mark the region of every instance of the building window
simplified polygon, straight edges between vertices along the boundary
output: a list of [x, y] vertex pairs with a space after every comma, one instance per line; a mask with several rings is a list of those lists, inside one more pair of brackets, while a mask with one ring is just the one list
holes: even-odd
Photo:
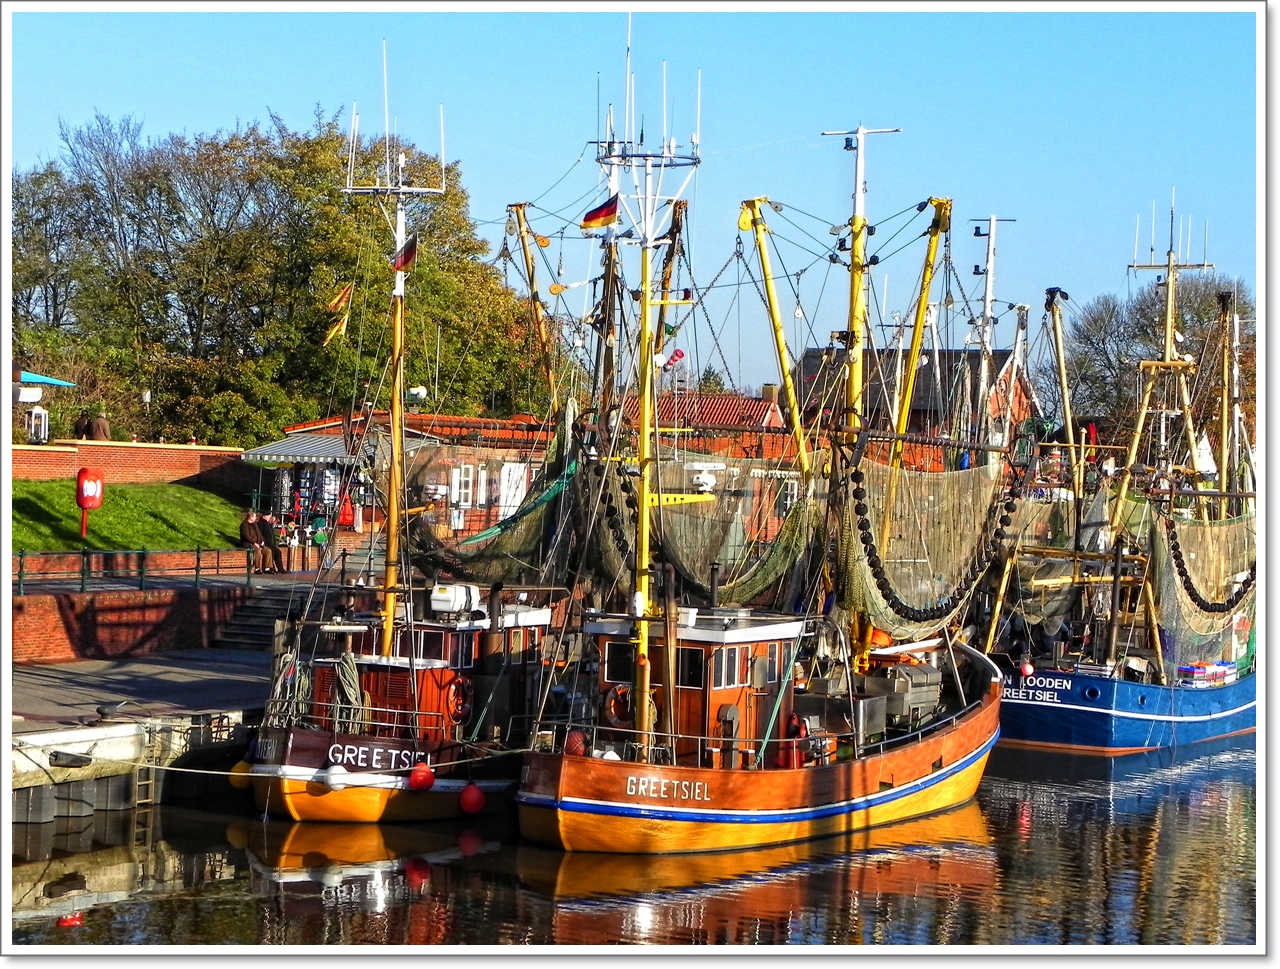
[[478, 469], [478, 480], [475, 493], [475, 504], [479, 507], [485, 506], [487, 502], [487, 490], [488, 486], [487, 477], [487, 468], [481, 465]]
[[473, 504], [476, 466], [468, 465], [462, 465], [452, 470], [453, 500], [454, 504], [462, 508], [470, 508]]
[[789, 478], [781, 482], [778, 495], [778, 514], [785, 516], [798, 499], [799, 481], [793, 478]]

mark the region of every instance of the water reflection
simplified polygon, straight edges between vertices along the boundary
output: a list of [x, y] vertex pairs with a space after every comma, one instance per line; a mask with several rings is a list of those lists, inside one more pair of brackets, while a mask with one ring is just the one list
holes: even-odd
[[855, 835], [759, 851], [642, 858], [564, 853], [521, 843], [510, 818], [445, 825], [344, 825], [287, 823], [166, 805], [147, 817], [125, 812], [14, 827], [13, 908], [14, 942], [38, 945], [113, 944], [251, 945], [742, 944], [1251, 944], [1256, 937], [1255, 792], [1253, 738], [1229, 744], [1121, 761], [1024, 755], [996, 749], [976, 801], [948, 813]]

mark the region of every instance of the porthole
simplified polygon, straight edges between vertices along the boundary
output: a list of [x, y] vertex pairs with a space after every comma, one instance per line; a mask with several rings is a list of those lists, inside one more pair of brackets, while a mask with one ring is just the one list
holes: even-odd
[[1141, 706], [1145, 706], [1146, 702], [1146, 698], [1145, 695], [1139, 695], [1138, 700], [1138, 704]]
[[1097, 687], [1089, 686], [1084, 691], [1084, 696], [1090, 700], [1095, 700], [1099, 698], [1100, 692]]

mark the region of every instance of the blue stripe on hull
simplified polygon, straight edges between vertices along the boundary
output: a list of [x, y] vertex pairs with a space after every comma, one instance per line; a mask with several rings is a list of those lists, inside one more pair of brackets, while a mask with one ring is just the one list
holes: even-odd
[[693, 809], [663, 809], [623, 803], [580, 800], [556, 800], [550, 797], [522, 792], [517, 795], [517, 804], [577, 813], [668, 821], [739, 824], [785, 823], [816, 820], [866, 810], [916, 795], [972, 767], [990, 752], [1000, 735], [998, 730], [979, 749], [947, 768], [908, 785], [831, 804], [784, 810], [746, 809], [739, 811], [716, 811]]
[[1006, 742], [1099, 749], [1142, 750], [1183, 746], [1256, 729], [1256, 675], [1251, 674], [1229, 685], [1201, 689], [1144, 684], [1070, 672], [1038, 671], [1031, 678], [1007, 673], [1000, 714], [1002, 739]]

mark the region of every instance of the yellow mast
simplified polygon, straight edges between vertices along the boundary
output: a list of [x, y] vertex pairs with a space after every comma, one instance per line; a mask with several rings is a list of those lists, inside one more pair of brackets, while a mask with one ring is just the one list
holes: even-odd
[[[913, 328], [912, 339], [904, 375], [905, 385], [901, 394], [895, 426], [896, 436], [891, 447], [890, 467], [895, 470], [901, 468], [903, 445], [902, 435], [907, 432], [914, 390], [915, 379], [923, 342], [929, 295], [935, 270], [939, 237], [950, 230], [952, 200], [931, 198], [927, 202], [935, 207], [935, 216], [928, 229], [928, 240]], [[879, 549], [887, 550], [897, 485], [897, 474], [890, 476], [887, 492], [884, 520], [879, 539]]]
[[811, 477], [811, 464], [807, 449], [800, 411], [788, 360], [788, 353], [782, 327], [765, 234], [768, 230], [762, 212], [762, 205], [770, 202], [766, 197], [744, 200], [739, 223], [739, 229], [753, 228], [763, 276], [783, 388], [793, 434], [797, 444], [801, 469], [807, 492]]
[[1059, 382], [1059, 390], [1062, 398], [1068, 459], [1070, 463], [1073, 495], [1078, 511], [1083, 495], [1083, 441], [1078, 454], [1075, 439], [1075, 429], [1067, 371], [1060, 302], [1068, 300], [1068, 295], [1055, 287], [1046, 290], [1046, 309], [1050, 311]]
[[[648, 220], [641, 226], [640, 334], [638, 355], [640, 419], [638, 450], [639, 477], [637, 487], [638, 516], [635, 571], [634, 608], [637, 637], [637, 663], [635, 701], [635, 717], [639, 760], [646, 761], [651, 729], [649, 702], [650, 672], [648, 653], [651, 610], [650, 591], [650, 515], [653, 451], [652, 440], [654, 396], [654, 337], [650, 312], [651, 294], [651, 240], [648, 234]], [[645, 199], [651, 198], [652, 160], [645, 159]]]
[[[525, 210], [528, 203], [514, 203], [507, 207], [516, 217], [528, 282], [531, 311], [539, 341], [540, 356], [549, 391], [552, 413], [558, 411], [558, 393], [553, 366], [551, 360], [551, 351], [542, 304], [537, 292], [535, 277], [535, 265], [529, 243], [529, 238], [532, 233], [526, 221]], [[541, 248], [547, 244], [546, 237], [539, 236], [536, 241]]]

